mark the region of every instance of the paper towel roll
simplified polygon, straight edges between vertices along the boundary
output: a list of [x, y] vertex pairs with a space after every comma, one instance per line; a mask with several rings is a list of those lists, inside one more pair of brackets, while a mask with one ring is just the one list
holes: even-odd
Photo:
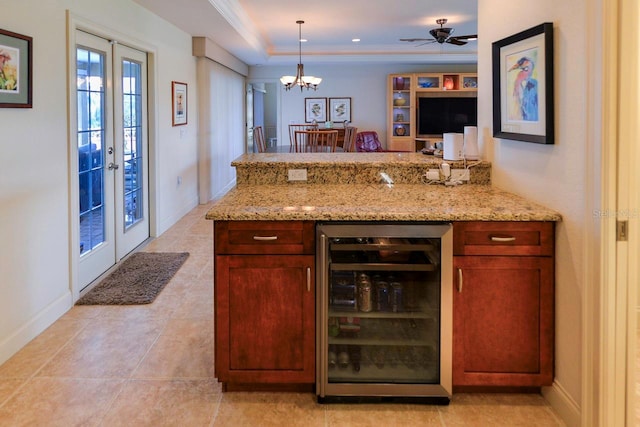
[[464, 137], [463, 133], [443, 133], [443, 160], [459, 160], [463, 159]]
[[477, 134], [477, 126], [464, 126], [464, 148], [463, 150], [464, 158], [470, 160], [479, 160], [479, 154]]

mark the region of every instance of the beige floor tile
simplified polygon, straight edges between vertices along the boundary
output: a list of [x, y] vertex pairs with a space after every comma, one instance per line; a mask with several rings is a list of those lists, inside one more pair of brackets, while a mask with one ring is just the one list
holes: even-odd
[[122, 426], [187, 426], [192, 427], [209, 426], [218, 406], [221, 397], [219, 385], [214, 380], [190, 381], [180, 381], [130, 380], [125, 385], [106, 416], [103, 420], [102, 425], [111, 427]]
[[123, 384], [121, 380], [33, 378], [21, 389], [20, 393], [9, 399], [0, 409], [0, 426], [65, 426], [94, 426], [105, 415], [108, 408]]
[[177, 319], [172, 321], [164, 330], [133, 374], [133, 378], [214, 378], [213, 362], [214, 358], [214, 342], [213, 317], [198, 319]]
[[21, 378], [0, 378], [0, 407], [2, 407], [3, 403], [25, 383], [27, 382], [27, 379]]
[[323, 406], [317, 404], [313, 395], [309, 393], [304, 394], [290, 393], [249, 393], [234, 392], [223, 394], [213, 426], [220, 427], [232, 426], [237, 427], [243, 426], [260, 427], [280, 427], [284, 426], [291, 427], [318, 427], [325, 426], [325, 411]]
[[24, 347], [0, 367], [0, 378], [28, 378], [34, 374], [75, 336], [86, 326], [87, 321], [70, 318], [62, 318], [55, 323]]
[[331, 427], [341, 427], [345, 426], [354, 427], [376, 427], [380, 426], [391, 427], [404, 427], [408, 426], [417, 427], [441, 427], [442, 423], [438, 409], [438, 406], [422, 405], [390, 404], [356, 404], [358, 405], [328, 404], [326, 408], [328, 422], [327, 425]]
[[451, 405], [440, 407], [440, 412], [445, 426], [496, 426], [513, 427], [517, 426], [524, 427], [552, 427], [564, 426], [560, 419], [554, 414], [541, 395], [534, 394], [454, 394]]
[[154, 342], [158, 338], [165, 323], [148, 321], [144, 322], [133, 322], [121, 319], [110, 319], [104, 318], [99, 322], [92, 323], [86, 327], [75, 337], [39, 372], [37, 376], [46, 377], [105, 378], [127, 378], [133, 371]]

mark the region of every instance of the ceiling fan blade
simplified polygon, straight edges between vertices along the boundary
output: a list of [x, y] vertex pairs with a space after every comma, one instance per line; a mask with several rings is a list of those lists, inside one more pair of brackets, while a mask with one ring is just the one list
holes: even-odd
[[431, 39], [424, 39], [422, 40], [427, 40], [423, 43], [418, 44], [414, 47], [419, 47], [427, 44], [431, 44], [437, 42], [437, 40]]
[[467, 41], [460, 40], [457, 38], [455, 38], [453, 37], [448, 39], [444, 42], [455, 45], [460, 46], [467, 44]]
[[418, 38], [402, 38], [398, 40], [400, 41], [407, 42], [412, 42], [410, 43], [421, 41], [428, 41], [432, 39]]
[[455, 38], [459, 40], [477, 40], [478, 37], [477, 34], [472, 34], [474, 35], [468, 35], [456, 36]]

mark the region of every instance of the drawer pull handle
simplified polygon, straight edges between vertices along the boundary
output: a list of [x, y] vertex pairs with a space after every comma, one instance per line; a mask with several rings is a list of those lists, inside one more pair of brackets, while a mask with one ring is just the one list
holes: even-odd
[[511, 236], [507, 237], [491, 236], [491, 241], [496, 242], [512, 242], [516, 240], [516, 237]]
[[276, 236], [253, 236], [253, 239], [257, 241], [274, 241], [278, 239], [278, 237]]
[[463, 273], [461, 268], [458, 268], [458, 292], [461, 293], [463, 288]]
[[310, 267], [307, 267], [307, 291], [309, 292], [311, 291], [310, 286], [311, 288], [311, 271]]

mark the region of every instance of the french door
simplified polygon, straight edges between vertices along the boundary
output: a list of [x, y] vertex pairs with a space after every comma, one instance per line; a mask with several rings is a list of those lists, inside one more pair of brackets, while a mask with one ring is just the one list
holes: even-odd
[[149, 237], [147, 135], [147, 70], [145, 53], [114, 42], [77, 30], [76, 37], [76, 91], [78, 180], [78, 248], [80, 255], [78, 278], [81, 290]]

